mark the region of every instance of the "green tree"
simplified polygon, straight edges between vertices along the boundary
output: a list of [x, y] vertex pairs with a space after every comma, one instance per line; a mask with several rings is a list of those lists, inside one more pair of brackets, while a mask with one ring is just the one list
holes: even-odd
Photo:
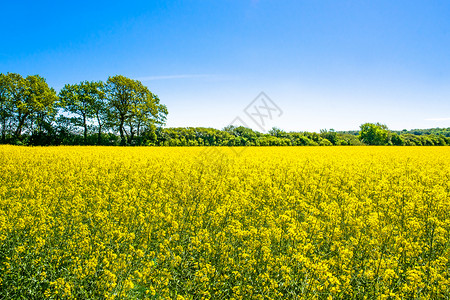
[[275, 137], [284, 138], [288, 136], [288, 134], [284, 131], [276, 127], [272, 127], [268, 132], [268, 134]]
[[91, 82], [91, 87], [93, 91], [93, 97], [91, 105], [91, 110], [96, 118], [98, 132], [97, 133], [97, 144], [100, 145], [101, 143], [102, 129], [104, 125], [107, 121], [108, 109], [106, 101], [105, 86], [104, 82], [99, 81], [97, 82]]
[[7, 129], [7, 124], [9, 120], [12, 115], [12, 101], [10, 95], [11, 82], [9, 73], [7, 74], [0, 73], [0, 123], [2, 127], [1, 134], [1, 139], [2, 143], [6, 143], [6, 136], [8, 128]]
[[326, 130], [328, 129], [323, 129], [319, 131], [321, 132], [320, 133], [322, 137], [322, 138], [326, 139], [332, 143], [334, 145], [336, 145], [338, 141], [338, 136], [334, 129]]
[[[25, 106], [23, 97], [24, 98], [26, 82], [24, 78], [20, 74], [14, 73], [8, 73], [3, 79], [3, 84], [5, 88], [3, 95], [6, 97], [4, 107], [6, 108], [3, 115], [10, 117], [10, 121], [11, 131], [17, 136], [17, 125], [22, 118], [22, 107]], [[5, 126], [6, 128], [6, 119], [3, 120]], [[14, 131], [13, 127], [16, 127]], [[6, 111], [9, 110], [9, 112]]]
[[121, 75], [109, 77], [106, 83], [106, 93], [109, 105], [110, 122], [118, 128], [120, 135], [122, 144], [126, 144], [128, 139], [131, 144], [134, 136], [140, 134], [142, 127], [148, 127], [154, 124], [164, 124], [167, 113], [167, 107], [159, 103], [159, 98], [150, 92], [140, 81], [127, 78]]
[[153, 125], [161, 125], [165, 124], [167, 112], [166, 106], [160, 104], [160, 99], [152, 93], [142, 83], [138, 82], [136, 84], [136, 93], [131, 102], [131, 111], [130, 116], [128, 119], [128, 126], [130, 134], [130, 143], [136, 135], [140, 137], [142, 133], [151, 129]]
[[386, 145], [388, 141], [389, 130], [388, 130], [387, 126], [379, 123], [365, 123], [360, 126], [360, 128], [359, 139], [366, 144], [371, 145]]
[[87, 144], [88, 126], [95, 117], [98, 125], [98, 143], [100, 143], [102, 126], [103, 124], [102, 117], [105, 112], [105, 105], [104, 100], [105, 96], [104, 89], [104, 85], [101, 81], [95, 82], [84, 81], [73, 85], [67, 83], [60, 92], [59, 95], [61, 106], [68, 112], [75, 115], [72, 119], [74, 125], [83, 127], [84, 144]]
[[49, 87], [44, 78], [38, 75], [27, 76], [24, 80], [19, 74], [10, 73], [10, 91], [12, 103], [12, 112], [15, 123], [15, 135], [17, 138], [21, 136], [23, 129], [28, 125], [32, 131], [33, 127], [38, 130], [42, 130], [42, 125], [47, 121], [47, 117], [54, 115], [55, 109], [54, 105], [58, 98], [54, 89]]
[[391, 142], [394, 146], [395, 145], [399, 146], [404, 145], [405, 142], [404, 141], [402, 137], [396, 133], [392, 133], [392, 135], [390, 137]]
[[129, 118], [131, 109], [132, 101], [134, 97], [134, 91], [135, 83], [133, 80], [120, 75], [115, 75], [117, 76], [109, 77], [106, 83], [106, 91], [109, 103], [110, 108], [108, 111], [110, 115], [110, 120], [112, 124], [116, 124], [118, 126], [122, 143], [125, 143], [125, 130], [124, 128], [127, 118]]

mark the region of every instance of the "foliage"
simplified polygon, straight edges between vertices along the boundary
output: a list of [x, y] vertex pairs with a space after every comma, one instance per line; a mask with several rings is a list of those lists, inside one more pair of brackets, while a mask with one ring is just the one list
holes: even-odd
[[50, 128], [56, 112], [54, 108], [57, 100], [56, 91], [48, 86], [44, 78], [38, 75], [28, 76], [25, 78], [18, 74], [12, 73], [0, 74], [0, 114], [2, 126], [2, 142], [7, 142], [7, 136], [14, 137], [19, 142], [24, 130], [30, 135], [36, 132], [41, 132]]
[[388, 134], [389, 134], [387, 126], [379, 123], [374, 124], [372, 123], [365, 123], [360, 126], [360, 131], [359, 136], [360, 140], [369, 145], [386, 145], [388, 142]]
[[397, 134], [405, 134], [422, 135], [442, 135], [446, 137], [450, 137], [450, 128], [431, 128], [429, 129], [417, 129], [407, 130], [405, 129], [401, 131], [396, 131]]
[[145, 130], [155, 124], [164, 124], [167, 113], [167, 108], [159, 103], [159, 98], [153, 94], [139, 81], [130, 79], [120, 75], [110, 77], [106, 83], [106, 92], [109, 102], [109, 108], [110, 120], [119, 130], [122, 144], [133, 143], [133, 139], [136, 135], [140, 135], [141, 130]]
[[[77, 84], [66, 84], [61, 90], [57, 96], [55, 91], [47, 85], [44, 78], [37, 75], [24, 78], [17, 73], [0, 74], [0, 111], [1, 143], [41, 145], [78, 144], [84, 144], [109, 145], [116, 144], [117, 138], [103, 138], [120, 132], [120, 143], [139, 145], [155, 138], [155, 127], [164, 125], [168, 112], [166, 106], [160, 103], [159, 98], [148, 90], [141, 82], [118, 75], [109, 78], [106, 84], [100, 81], [96, 82], [83, 81]], [[96, 131], [96, 139], [90, 138]], [[81, 133], [83, 138], [78, 137]]]
[[76, 116], [70, 119], [74, 126], [82, 126], [84, 130], [83, 132], [84, 138], [84, 144], [87, 144], [88, 127], [89, 123], [92, 123], [92, 119], [96, 119], [99, 130], [98, 135], [98, 139], [100, 139], [102, 125], [102, 121], [105, 117], [106, 109], [104, 101], [105, 97], [104, 86], [103, 82], [91, 82], [85, 81], [78, 84], [66, 84], [59, 93], [60, 105], [65, 111]]

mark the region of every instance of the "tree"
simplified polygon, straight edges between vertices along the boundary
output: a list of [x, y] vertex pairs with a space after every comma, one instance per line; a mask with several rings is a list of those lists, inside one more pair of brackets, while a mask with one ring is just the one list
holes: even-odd
[[106, 101], [105, 86], [103, 82], [99, 81], [100, 82], [91, 82], [91, 86], [94, 92], [91, 105], [92, 105], [91, 109], [96, 119], [98, 128], [97, 143], [99, 145], [101, 144], [101, 140], [102, 128], [107, 118], [107, 110]]
[[396, 133], [392, 133], [391, 137], [390, 135], [390, 140], [393, 146], [394, 145], [399, 146], [404, 145], [405, 142], [404, 141], [402, 137]]
[[[4, 108], [9, 107], [9, 113], [7, 113], [7, 110], [4, 111], [5, 119], [3, 119], [4, 126], [6, 127], [6, 116], [10, 117], [10, 125], [12, 126], [19, 122], [22, 118], [22, 111], [21, 107], [26, 105], [22, 103], [24, 96], [25, 84], [26, 86], [25, 80], [20, 74], [12, 73], [8, 73], [3, 79], [3, 85], [5, 89], [3, 94], [5, 95], [5, 99]], [[16, 128], [15, 135], [17, 135], [17, 126]], [[5, 130], [7, 129], [3, 128]]]
[[117, 75], [109, 78], [106, 84], [106, 93], [109, 103], [109, 108], [110, 120], [119, 130], [122, 144], [126, 144], [129, 137], [131, 143], [135, 134], [140, 135], [142, 128], [150, 126], [154, 124], [164, 124], [167, 113], [167, 108], [163, 105], [159, 103], [159, 98], [153, 94], [139, 81], [127, 78], [121, 75]]
[[360, 140], [366, 144], [371, 145], [386, 145], [388, 141], [389, 131], [386, 125], [384, 125], [379, 123], [373, 124], [375, 123], [365, 123], [360, 126], [360, 131], [359, 136]]
[[283, 138], [287, 137], [287, 133], [284, 131], [276, 127], [271, 127], [273, 128], [268, 131], [269, 135], [276, 137]]
[[124, 126], [127, 119], [130, 117], [133, 98], [135, 97], [135, 88], [136, 84], [134, 80], [125, 77], [121, 75], [117, 75], [113, 77], [109, 77], [106, 86], [107, 97], [108, 97], [110, 107], [109, 112], [111, 121], [117, 125], [119, 129], [122, 144], [126, 144], [125, 137], [125, 130]]
[[49, 87], [44, 78], [38, 75], [27, 76], [24, 80], [19, 74], [10, 73], [10, 94], [12, 102], [12, 112], [15, 123], [16, 124], [15, 135], [18, 139], [20, 137], [24, 128], [29, 124], [31, 131], [35, 127], [38, 131], [42, 130], [42, 125], [47, 121], [47, 117], [52, 116], [54, 112], [54, 105], [57, 99], [58, 98], [54, 89]]
[[1, 133], [1, 137], [2, 143], [6, 143], [7, 123], [12, 115], [12, 103], [10, 95], [11, 82], [9, 74], [10, 73], [6, 74], [0, 73], [0, 123], [2, 127]]
[[61, 106], [69, 112], [75, 115], [72, 119], [75, 126], [82, 126], [83, 128], [84, 143], [87, 144], [88, 126], [92, 118], [96, 118], [99, 130], [98, 135], [98, 143], [100, 143], [102, 124], [103, 126], [102, 117], [105, 111], [104, 94], [104, 86], [103, 82], [84, 81], [77, 84], [71, 85], [67, 83], [59, 93]]
[[322, 138], [326, 139], [332, 143], [334, 145], [336, 145], [338, 141], [338, 137], [337, 134], [334, 129], [330, 129], [329, 131], [326, 129], [322, 129], [321, 131], [320, 129], [320, 133], [322, 137]]
[[130, 133], [130, 142], [132, 141], [135, 135], [140, 136], [142, 132], [151, 129], [152, 125], [161, 125], [165, 123], [167, 112], [167, 108], [163, 105], [161, 105], [158, 97], [152, 93], [142, 83], [138, 82], [136, 84], [136, 93], [131, 102], [131, 109], [130, 118], [128, 118], [128, 126]]

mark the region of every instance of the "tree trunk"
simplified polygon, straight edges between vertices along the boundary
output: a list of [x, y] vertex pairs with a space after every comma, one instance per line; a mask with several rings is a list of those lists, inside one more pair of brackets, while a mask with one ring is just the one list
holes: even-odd
[[99, 127], [97, 142], [97, 145], [100, 145], [101, 143], [101, 134], [102, 130], [101, 132], [102, 127], [100, 124]]
[[129, 143], [131, 144], [134, 137], [134, 132], [133, 127], [130, 123], [130, 138]]
[[101, 141], [101, 133], [102, 125], [99, 114], [100, 113], [96, 112], [96, 115], [99, 128], [98, 133], [97, 145], [100, 145]]
[[28, 114], [26, 114], [21, 117], [19, 115], [19, 122], [15, 133], [16, 137], [20, 137], [23, 125], [24, 125], [27, 115]]
[[119, 127], [121, 140], [121, 145], [126, 145], [126, 143], [124, 135], [124, 117], [121, 116], [120, 119], [120, 123]]
[[101, 133], [102, 125], [98, 116], [97, 115], [98, 127], [99, 125], [98, 134], [97, 145], [100, 145], [101, 141]]
[[5, 143], [6, 141], [6, 118], [3, 118], [2, 123], [2, 143]]
[[84, 143], [86, 146], [87, 142], [87, 129], [88, 131], [86, 121], [86, 116], [87, 115], [83, 114], [83, 118], [84, 132]]
[[39, 113], [37, 118], [38, 126], [38, 132], [42, 132], [43, 130], [44, 117], [44, 113]]

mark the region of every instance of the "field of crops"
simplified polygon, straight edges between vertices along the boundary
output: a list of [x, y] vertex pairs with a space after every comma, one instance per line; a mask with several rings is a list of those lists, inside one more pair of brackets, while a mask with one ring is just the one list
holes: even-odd
[[450, 147], [315, 147], [189, 148], [51, 147], [43, 148], [0, 146], [0, 299], [38, 299], [46, 297], [56, 299], [303, 299], [361, 299], [450, 298]]

